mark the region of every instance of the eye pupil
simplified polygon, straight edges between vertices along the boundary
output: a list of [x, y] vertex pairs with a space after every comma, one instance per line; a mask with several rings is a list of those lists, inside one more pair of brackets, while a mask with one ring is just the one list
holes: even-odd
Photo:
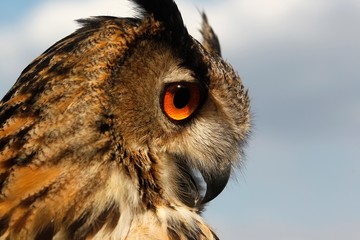
[[174, 105], [177, 109], [181, 109], [188, 105], [191, 95], [189, 89], [184, 87], [178, 86], [178, 89], [175, 94], [174, 99]]

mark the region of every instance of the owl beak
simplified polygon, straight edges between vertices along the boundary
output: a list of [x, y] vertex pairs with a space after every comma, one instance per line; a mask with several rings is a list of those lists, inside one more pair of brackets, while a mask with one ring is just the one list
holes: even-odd
[[227, 164], [226, 166], [221, 167], [215, 173], [210, 175], [205, 173], [202, 173], [205, 183], [206, 181], [207, 187], [206, 192], [200, 204], [204, 204], [209, 202], [218, 196], [223, 190], [227, 184], [228, 181], [230, 177], [231, 169], [231, 164]]

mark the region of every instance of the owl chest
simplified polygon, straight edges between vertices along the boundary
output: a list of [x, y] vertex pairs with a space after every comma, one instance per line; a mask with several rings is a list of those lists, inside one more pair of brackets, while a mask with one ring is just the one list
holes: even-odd
[[99, 196], [99, 199], [108, 199], [108, 205], [101, 208], [112, 208], [113, 205], [117, 208], [112, 210], [120, 213], [114, 218], [108, 217], [102, 229], [95, 234], [94, 239], [153, 239], [166, 239], [162, 229], [164, 225], [157, 214], [157, 208], [156, 204], [160, 204], [158, 200], [161, 191], [155, 187], [157, 185], [153, 182], [149, 183], [153, 178], [148, 173], [144, 173], [139, 169], [135, 169], [140, 166], [135, 166], [131, 164], [124, 164], [111, 173], [108, 182]]
[[[113, 173], [107, 186], [107, 198], [117, 201], [117, 205], [119, 208], [119, 214], [116, 219], [109, 218], [103, 228], [94, 235], [94, 239], [114, 239], [127, 240], [150, 239], [158, 240], [187, 239], [197, 239], [201, 240], [216, 239], [209, 227], [204, 222], [202, 218], [198, 215], [197, 211], [182, 204], [174, 198], [172, 202], [167, 193], [163, 193], [161, 188], [157, 189], [156, 186], [150, 186], [144, 179], [142, 183], [131, 178], [128, 172], [123, 169], [121, 172]], [[144, 176], [148, 180], [152, 178], [149, 176]], [[159, 190], [156, 194], [155, 190]]]

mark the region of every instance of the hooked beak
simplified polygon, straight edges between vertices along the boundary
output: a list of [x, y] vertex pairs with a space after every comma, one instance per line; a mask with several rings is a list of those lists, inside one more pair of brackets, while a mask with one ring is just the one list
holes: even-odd
[[229, 163], [224, 166], [220, 167], [217, 171], [210, 175], [205, 173], [200, 170], [201, 173], [207, 185], [206, 192], [202, 200], [201, 199], [201, 204], [204, 204], [209, 202], [218, 196], [223, 190], [227, 184], [228, 181], [230, 177], [231, 169], [231, 164]]

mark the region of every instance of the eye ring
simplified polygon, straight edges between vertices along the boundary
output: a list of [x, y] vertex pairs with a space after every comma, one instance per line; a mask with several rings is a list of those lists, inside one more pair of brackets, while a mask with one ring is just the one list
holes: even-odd
[[162, 109], [165, 115], [172, 120], [177, 121], [182, 121], [188, 119], [198, 108], [203, 98], [203, 90], [201, 86], [197, 83], [181, 82], [175, 82], [177, 83], [172, 83], [165, 86], [161, 101]]

